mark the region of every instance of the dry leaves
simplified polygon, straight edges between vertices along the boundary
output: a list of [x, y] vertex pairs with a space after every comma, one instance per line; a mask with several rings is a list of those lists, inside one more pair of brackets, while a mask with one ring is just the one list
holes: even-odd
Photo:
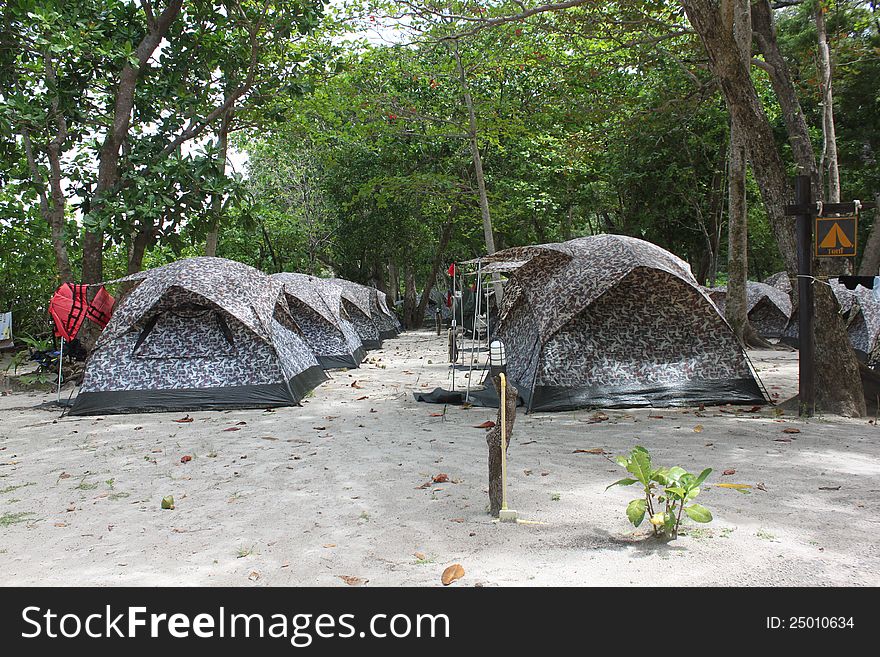
[[447, 586], [465, 576], [464, 568], [459, 564], [453, 564], [444, 570], [441, 576], [441, 581], [444, 586]]
[[360, 385], [359, 385], [357, 381], [358, 380], [356, 380], [352, 382], [351, 387], [357, 389], [361, 389], [364, 387]]
[[703, 425], [699, 424], [693, 428], [693, 431], [696, 433], [701, 433], [703, 430]]
[[182, 463], [186, 463], [191, 461], [193, 457], [189, 455], [185, 455], [181, 457], [180, 462]]
[[600, 448], [592, 448], [590, 449], [576, 449], [571, 453], [581, 453], [597, 455], [602, 455], [609, 454], [604, 449]]
[[723, 477], [724, 476], [728, 476], [736, 474], [736, 470], [734, 469], [727, 469], [722, 472]]
[[233, 426], [232, 427], [228, 427], [222, 430], [225, 432], [232, 432], [239, 431], [241, 427]]
[[798, 434], [802, 431], [796, 428], [785, 428], [784, 430], [783, 428], [783, 433], [790, 434]]
[[439, 473], [432, 478], [433, 483], [445, 483], [449, 481], [448, 474], [444, 473]]
[[190, 423], [194, 421], [194, 418], [191, 417], [187, 414], [185, 417], [174, 420], [174, 422], [179, 423]]
[[347, 585], [352, 586], [361, 586], [366, 584], [369, 580], [354, 576], [340, 575], [339, 578], [343, 580]]
[[590, 419], [584, 421], [589, 424], [597, 423], [609, 420], [609, 416], [604, 413], [598, 412], [592, 415]]
[[474, 428], [488, 429], [492, 428], [496, 426], [496, 422], [489, 420], [486, 421], [478, 425], [474, 425]]

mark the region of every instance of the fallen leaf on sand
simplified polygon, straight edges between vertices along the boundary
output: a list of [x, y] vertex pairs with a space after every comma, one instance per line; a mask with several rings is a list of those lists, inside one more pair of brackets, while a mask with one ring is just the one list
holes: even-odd
[[232, 427], [228, 427], [222, 430], [225, 432], [231, 432], [238, 431], [241, 429], [238, 427], [234, 426]]
[[179, 423], [190, 423], [194, 421], [194, 419], [188, 415], [185, 416], [185, 417], [174, 420], [174, 422]]
[[459, 564], [453, 564], [444, 570], [441, 577], [441, 581], [444, 586], [448, 586], [455, 581], [464, 577], [465, 573], [464, 568]]
[[462, 518], [450, 518], [449, 520], [450, 522], [459, 523], [464, 523], [466, 519]]
[[716, 487], [718, 487], [737, 490], [741, 492], [745, 492], [748, 489], [752, 488], [752, 486], [748, 484], [721, 483], [719, 484], [715, 484]]
[[248, 579], [251, 581], [258, 581], [261, 577], [260, 573], [257, 571], [253, 571], [249, 574]]
[[62, 522], [58, 522], [54, 523], [55, 528], [56, 527], [64, 527], [68, 526], [68, 523]]
[[722, 472], [722, 476], [727, 476], [736, 474], [736, 470], [734, 469], [727, 469]]
[[572, 453], [583, 453], [597, 455], [603, 455], [608, 453], [604, 449], [600, 448], [593, 448], [589, 449], [578, 449], [573, 451]]
[[352, 382], [351, 386], [352, 388], [361, 389], [364, 387], [360, 385], [359, 385], [357, 381], [356, 380]]
[[322, 431], [326, 430], [326, 426], [314, 426], [313, 429], [315, 430]]
[[827, 486], [823, 487], [821, 486], [820, 485], [819, 490], [828, 491], [837, 491], [841, 489], [841, 486], [837, 485], [839, 486]]
[[415, 489], [426, 489], [430, 487], [432, 483], [433, 482], [429, 481], [419, 486], [415, 487]]
[[662, 415], [649, 415], [648, 417], [652, 419], [662, 419], [665, 417]]
[[449, 481], [449, 476], [445, 473], [439, 473], [432, 478], [433, 483], [445, 483]]
[[76, 510], [75, 504], [72, 504], [67, 507], [67, 512], [72, 512]]
[[363, 400], [368, 399], [368, 396], [365, 395], [357, 398], [356, 397], [356, 401], [360, 401]]
[[172, 510], [175, 508], [173, 496], [164, 496], [161, 502], [161, 508], [165, 510]]
[[245, 421], [240, 421], [235, 424], [238, 426], [242, 426], [247, 424], [247, 422]]
[[791, 443], [792, 441], [792, 439], [788, 438], [777, 438], [773, 440], [776, 442], [780, 442]]
[[182, 463], [186, 463], [191, 461], [192, 459], [193, 458], [189, 455], [185, 455], [181, 457], [180, 462]]
[[433, 412], [428, 414], [431, 417], [440, 417], [444, 416], [444, 413], [435, 413]]
[[486, 421], [478, 425], [473, 425], [475, 429], [476, 428], [488, 429], [493, 427], [496, 426], [496, 422], [489, 420]]
[[323, 544], [324, 549], [325, 548], [333, 548], [337, 547], [337, 544], [333, 543]]
[[764, 492], [767, 492], [767, 487], [766, 489], [764, 482], [760, 482], [756, 484], [755, 488]]
[[796, 434], [800, 433], [800, 430], [796, 428], [785, 428], [784, 430], [783, 428], [783, 433], [790, 434]]
[[426, 560], [426, 556], [424, 553], [420, 552], [416, 552], [412, 554], [417, 559], [421, 561], [422, 561]]
[[354, 576], [342, 575], [337, 576], [344, 581], [347, 585], [352, 586], [361, 586], [367, 583], [369, 580]]
[[699, 424], [693, 428], [693, 431], [696, 433], [701, 433], [703, 430], [703, 425]]
[[59, 475], [59, 479], [67, 479], [71, 477], [71, 476], [69, 473], [63, 472]]
[[585, 422], [589, 424], [602, 422], [608, 420], [609, 416], [601, 412], [597, 412], [589, 418], [589, 419]]

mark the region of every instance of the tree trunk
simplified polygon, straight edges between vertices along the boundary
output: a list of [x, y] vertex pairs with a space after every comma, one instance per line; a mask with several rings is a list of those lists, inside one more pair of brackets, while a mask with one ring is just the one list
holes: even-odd
[[[858, 272], [862, 276], [877, 276], [880, 272], [880, 210], [875, 210], [874, 215], [874, 221], [865, 244]], [[875, 203], [880, 209], [880, 193], [875, 196]]]
[[417, 308], [415, 319], [418, 323], [414, 328], [421, 326], [427, 307], [430, 296], [436, 281], [436, 278], [442, 263], [445, 250], [450, 240], [453, 226], [451, 216], [447, 221], [442, 230], [438, 246], [434, 256], [428, 278], [425, 284], [420, 301]]
[[[741, 128], [731, 120], [729, 146], [730, 152], [728, 182], [729, 195], [728, 246], [728, 279], [725, 306], [725, 316], [736, 336], [744, 346], [750, 344], [755, 336], [748, 318], [747, 290], [748, 268], [748, 213], [746, 193], [747, 169], [747, 154]], [[733, 35], [740, 55], [745, 62], [751, 59], [751, 25], [749, 0], [723, 0], [722, 7], [725, 21]]]
[[833, 108], [832, 77], [832, 68], [830, 52], [827, 37], [825, 14], [827, 8], [822, 0], [816, 0], [815, 14], [818, 38], [818, 70], [822, 100], [823, 134], [824, 139], [820, 170], [827, 183], [827, 194], [824, 199], [830, 203], [838, 203], [840, 199], [840, 183], [838, 167], [838, 159]]
[[404, 297], [403, 310], [404, 324], [406, 328], [416, 328], [420, 326], [421, 322], [417, 316], [418, 304], [416, 300], [416, 288], [415, 279], [412, 264], [407, 262], [404, 268]]
[[[454, 41], [454, 55], [462, 91], [462, 96], [468, 116], [468, 134], [478, 192], [485, 243], [488, 255], [492, 255], [496, 251], [484, 174], [482, 159], [478, 143], [478, 126], [472, 97], [458, 47], [458, 42]], [[496, 303], [500, 309], [503, 295], [500, 279], [497, 275], [493, 278]]]
[[[689, 20], [701, 38], [708, 56], [710, 69], [720, 85], [733, 121], [741, 130], [771, 225], [788, 272], [794, 276], [798, 270], [793, 218], [785, 216], [784, 212], [789, 194], [789, 181], [769, 123], [750, 77], [749, 64], [739, 54], [733, 37], [724, 27], [718, 3], [713, 0], [681, 0]], [[858, 415], [864, 413], [863, 389], [857, 367], [857, 361], [837, 311], [837, 305], [826, 285], [818, 285], [815, 308], [816, 326], [816, 401], [822, 410], [843, 415]], [[798, 125], [799, 119], [796, 113], [786, 117], [786, 125], [790, 126], [789, 138], [795, 140], [806, 131], [806, 124]], [[785, 62], [780, 57], [775, 75], [787, 75]], [[820, 276], [830, 265], [819, 263], [814, 265], [816, 274]], [[779, 46], [767, 42], [766, 47], [771, 53]]]
[[[136, 86], [139, 74], [163, 39], [180, 11], [183, 0], [171, 0], [158, 18], [147, 17], [148, 31], [136, 48], [137, 65], [126, 63], [120, 74], [116, 92], [112, 123], [100, 148], [97, 184], [90, 203], [90, 211], [100, 215], [105, 196], [113, 192], [119, 181], [119, 166], [120, 150], [129, 130]], [[82, 277], [84, 283], [97, 283], [103, 279], [103, 230], [99, 227], [91, 230], [86, 230], [83, 239], [83, 252]]]
[[818, 170], [807, 125], [788, 66], [779, 47], [774, 17], [768, 0], [758, 0], [752, 7], [752, 28], [756, 43], [768, 66], [768, 74], [776, 97], [780, 105], [789, 141], [799, 175], [809, 175], [813, 181], [814, 196], [821, 199], [821, 188], [818, 184]]
[[[215, 257], [219, 240], [220, 216], [222, 201], [222, 195], [218, 194], [212, 198], [212, 221], [206, 237], [205, 256]], [[217, 164], [221, 177], [225, 175], [227, 161], [228, 137], [234, 109], [229, 108], [222, 117], [218, 133], [218, 145]]]
[[[486, 437], [488, 448], [489, 501], [491, 515], [497, 517], [502, 507], [502, 480], [501, 457], [501, 430], [502, 426], [501, 411], [499, 407], [496, 423], [494, 427], [488, 431]], [[506, 453], [509, 449], [516, 413], [518, 391], [508, 381], [506, 387], [505, 423], [506, 435]], [[495, 376], [492, 380], [500, 399], [501, 391], [501, 381], [500, 376]]]

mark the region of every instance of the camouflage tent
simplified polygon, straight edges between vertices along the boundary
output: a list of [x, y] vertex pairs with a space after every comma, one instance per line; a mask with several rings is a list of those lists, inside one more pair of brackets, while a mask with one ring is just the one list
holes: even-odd
[[[840, 313], [843, 317], [851, 344], [859, 358], [873, 363], [872, 352], [877, 353], [880, 361], [880, 347], [876, 346], [880, 338], [880, 306], [874, 298], [872, 292], [859, 285], [855, 290], [849, 290], [834, 277], [827, 281], [838, 302]], [[799, 346], [799, 313], [796, 306], [781, 337], [782, 341], [795, 347]], [[773, 284], [779, 289], [791, 295], [793, 288], [786, 272], [778, 272], [764, 281]]]
[[335, 295], [322, 279], [299, 273], [281, 273], [271, 276], [283, 284], [291, 314], [302, 332], [307, 343], [316, 355], [319, 362], [325, 369], [358, 367], [364, 356], [365, 350], [353, 325], [332, 309], [334, 303], [338, 309], [341, 292]]
[[373, 319], [373, 295], [368, 287], [343, 279], [325, 279], [339, 288], [341, 293], [341, 312], [352, 322], [365, 349], [369, 350], [382, 348], [382, 338], [379, 329]]
[[[746, 293], [747, 299], [747, 311], [750, 322], [760, 336], [767, 338], [779, 338], [783, 336], [792, 314], [792, 304], [790, 295], [775, 287], [766, 283], [748, 281]], [[720, 313], [724, 316], [727, 290], [726, 285], [708, 289], [709, 296], [719, 309]]]
[[374, 322], [379, 330], [381, 339], [390, 339], [396, 337], [401, 332], [402, 327], [397, 317], [394, 312], [390, 310], [387, 299], [387, 295], [383, 292], [375, 288], [369, 288], [371, 292], [371, 311]]
[[760, 403], [765, 401], [743, 351], [726, 322], [693, 278], [689, 266], [671, 253], [642, 240], [614, 235], [599, 235], [554, 244], [508, 249], [489, 257], [494, 261], [528, 261], [510, 274], [496, 335], [505, 343], [508, 355], [508, 376], [520, 392], [528, 410], [561, 410], [588, 407], [631, 406], [662, 406], [707, 403]]
[[249, 266], [218, 258], [191, 258], [121, 279], [138, 283], [137, 287], [119, 304], [86, 364], [83, 382], [71, 413], [81, 414], [264, 407], [292, 405], [327, 378], [291, 316], [281, 283]]

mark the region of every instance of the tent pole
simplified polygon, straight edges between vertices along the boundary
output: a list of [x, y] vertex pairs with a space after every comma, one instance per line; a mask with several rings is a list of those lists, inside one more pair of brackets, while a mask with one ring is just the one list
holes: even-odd
[[57, 400], [60, 404], [61, 398], [62, 367], [64, 340], [63, 335], [60, 342], [59, 361], [58, 373], [57, 396]]
[[477, 333], [477, 323], [479, 315], [481, 298], [480, 285], [481, 259], [478, 258], [476, 279], [474, 288], [475, 290], [475, 302], [474, 321], [472, 329], [471, 351], [471, 355], [466, 392], [465, 403], [469, 402], [469, 393], [474, 364], [475, 351], [479, 344], [480, 339]]

